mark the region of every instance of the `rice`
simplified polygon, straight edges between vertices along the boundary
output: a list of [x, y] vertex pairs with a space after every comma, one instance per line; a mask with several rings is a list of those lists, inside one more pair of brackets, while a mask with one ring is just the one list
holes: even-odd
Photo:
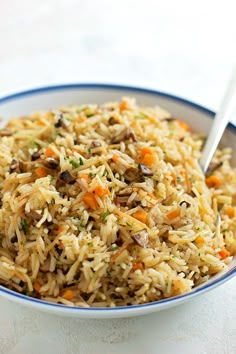
[[124, 98], [119, 102], [112, 102], [101, 105], [85, 105], [65, 107], [54, 111], [37, 113], [10, 120], [0, 133], [0, 284], [21, 293], [44, 300], [71, 306], [94, 307], [107, 307], [133, 305], [151, 302], [185, 293], [228, 267], [236, 251], [236, 170], [230, 166], [231, 150], [227, 148], [217, 151], [206, 176], [204, 176], [198, 162], [204, 141], [203, 137], [190, 131], [189, 126], [158, 107], [139, 107], [133, 98]]

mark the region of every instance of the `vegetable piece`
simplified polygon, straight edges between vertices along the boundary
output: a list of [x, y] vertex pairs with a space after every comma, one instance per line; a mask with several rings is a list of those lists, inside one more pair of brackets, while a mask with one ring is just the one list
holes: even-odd
[[98, 141], [92, 141], [91, 146], [90, 144], [91, 148], [94, 148], [101, 147], [101, 143]]
[[191, 130], [190, 129], [189, 125], [185, 122], [180, 120], [177, 120], [178, 125], [184, 130], [187, 131]]
[[60, 225], [57, 230], [53, 230], [55, 234], [59, 235], [60, 234], [65, 230], [65, 227], [62, 225]]
[[82, 158], [80, 157], [79, 159], [80, 165], [83, 165], [84, 163]]
[[110, 261], [112, 263], [114, 263], [119, 256], [127, 249], [128, 245], [131, 245], [129, 244], [125, 244], [119, 248], [116, 253], [111, 256]]
[[149, 240], [149, 236], [147, 230], [144, 229], [138, 232], [138, 233], [131, 236], [132, 238], [136, 243], [137, 244], [141, 247], [146, 248], [148, 244]]
[[41, 162], [44, 166], [50, 169], [56, 169], [59, 165], [59, 161], [56, 159], [52, 157], [49, 157], [47, 158]]
[[11, 173], [17, 170], [18, 168], [19, 170], [19, 164], [17, 160], [16, 159], [12, 159], [10, 166], [9, 172]]
[[50, 173], [47, 168], [43, 167], [39, 167], [34, 170], [36, 171], [34, 171], [37, 178], [42, 178], [48, 176]]
[[78, 168], [80, 166], [79, 162], [78, 164], [75, 160], [71, 160], [69, 161], [71, 165], [75, 168]]
[[220, 257], [222, 260], [230, 256], [230, 252], [224, 248], [219, 252]]
[[112, 144], [121, 143], [119, 142], [124, 141], [130, 139], [134, 142], [137, 142], [136, 136], [135, 135], [131, 128], [126, 128], [123, 130], [117, 135], [111, 139], [111, 142]]
[[86, 180], [87, 183], [90, 183], [91, 181], [91, 177], [87, 174], [81, 174], [80, 173], [79, 178], [82, 179]]
[[153, 172], [145, 165], [144, 164], [140, 164], [138, 165], [139, 169], [143, 176], [153, 176]]
[[222, 183], [222, 181], [220, 177], [216, 175], [212, 175], [206, 178], [206, 183], [209, 188], [213, 188], [211, 187], [215, 188], [219, 187]]
[[38, 151], [34, 152], [31, 156], [31, 160], [34, 161], [39, 159], [42, 153], [39, 149]]
[[235, 211], [233, 207], [232, 206], [228, 206], [230, 207], [227, 207], [227, 214], [229, 218], [233, 218], [235, 215]]
[[204, 245], [205, 241], [206, 240], [202, 237], [201, 236], [197, 237], [198, 238], [194, 241], [196, 242], [199, 247], [200, 245], [200, 247]]
[[33, 285], [34, 290], [38, 292], [40, 292], [41, 287], [39, 283], [37, 282], [36, 281]]
[[59, 119], [58, 120], [54, 125], [56, 128], [61, 128], [59, 127], [66, 128], [68, 127], [68, 123], [64, 120], [63, 116], [64, 115], [60, 113], [59, 115]]
[[28, 223], [26, 219], [24, 217], [20, 222], [20, 230], [22, 230], [25, 234], [26, 232], [28, 227]]
[[108, 121], [109, 125], [113, 125], [119, 123], [119, 121], [114, 117], [110, 117]]
[[61, 173], [60, 172], [59, 178], [67, 184], [73, 184], [77, 181], [76, 180], [69, 172], [69, 171], [66, 170], [64, 171]]
[[124, 100], [122, 100], [120, 104], [120, 108], [119, 106], [121, 112], [125, 110], [128, 110], [128, 106], [126, 101]]
[[142, 159], [142, 164], [143, 164], [149, 167], [152, 167], [155, 161], [155, 158], [153, 154], [146, 154]]
[[143, 272], [144, 268], [142, 263], [141, 262], [137, 262], [136, 264], [135, 262], [132, 268], [133, 271], [140, 270]]
[[67, 291], [66, 289], [62, 295], [62, 299], [63, 298], [67, 300], [70, 300], [74, 298], [74, 296], [75, 296], [73, 291], [69, 289], [67, 289]]
[[142, 158], [146, 155], [148, 154], [152, 155], [153, 153], [152, 149], [149, 147], [143, 147], [141, 150], [141, 154]]
[[102, 223], [106, 222], [105, 221], [105, 220], [110, 213], [111, 212], [107, 209], [105, 213], [103, 215], [101, 219]]
[[112, 156], [112, 160], [116, 163], [118, 162], [119, 157], [120, 156], [115, 154]]
[[83, 195], [82, 199], [91, 209], [96, 210], [98, 207], [98, 203], [93, 193], [89, 192], [88, 192]]
[[170, 220], [172, 220], [176, 218], [180, 215], [180, 209], [176, 209], [167, 214], [167, 218]]
[[47, 149], [46, 149], [44, 154], [46, 155], [44, 156], [51, 157], [57, 158], [58, 156], [58, 155], [51, 146], [48, 146]]
[[135, 212], [131, 215], [135, 218], [145, 224], [147, 223], [148, 214], [144, 211], [143, 210], [139, 210]]
[[100, 187], [102, 186], [97, 186], [97, 188], [96, 186], [94, 190], [95, 194], [99, 197], [102, 197], [106, 195], [109, 195], [110, 193], [108, 189], [106, 188]]

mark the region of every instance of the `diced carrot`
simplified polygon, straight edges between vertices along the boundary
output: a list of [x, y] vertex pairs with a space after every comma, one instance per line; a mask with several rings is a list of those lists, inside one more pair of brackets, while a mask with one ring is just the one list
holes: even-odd
[[80, 116], [78, 120], [79, 122], [83, 122], [87, 120], [87, 117], [85, 116]]
[[88, 192], [83, 195], [82, 199], [91, 209], [96, 210], [98, 207], [98, 203], [93, 193], [89, 192]]
[[128, 109], [128, 106], [126, 101], [124, 99], [122, 102], [121, 100], [120, 107], [120, 111], [123, 111]]
[[50, 174], [47, 168], [43, 167], [39, 167], [34, 170], [36, 171], [34, 171], [37, 177], [37, 178], [41, 178], [45, 177], [49, 174]]
[[141, 210], [139, 210], [135, 212], [132, 214], [132, 218], [133, 217], [140, 221], [141, 222], [146, 224], [148, 216], [148, 215], [145, 211]]
[[155, 197], [156, 196], [151, 193], [147, 193], [148, 196], [155, 200], [157, 200], [157, 198]]
[[62, 225], [60, 225], [57, 230], [53, 231], [56, 232], [54, 233], [58, 235], [62, 233], [65, 229], [66, 228]]
[[39, 119], [38, 121], [37, 119], [37, 125], [41, 126], [45, 126], [45, 122], [43, 120]]
[[90, 183], [91, 181], [91, 179], [88, 174], [81, 174], [80, 173], [79, 178], [82, 179], [86, 180], [87, 183]]
[[105, 195], [109, 195], [110, 193], [108, 189], [106, 188], [100, 187], [102, 186], [98, 186], [96, 187], [95, 187], [94, 191], [97, 196], [99, 197], [103, 197]]
[[190, 129], [189, 125], [185, 122], [180, 120], [177, 120], [178, 125], [183, 129], [186, 131], [189, 131]]
[[230, 217], [228, 218], [233, 218], [235, 215], [235, 211], [233, 207], [232, 206], [228, 206], [230, 207], [227, 207], [227, 215]]
[[126, 245], [121, 246], [117, 252], [111, 256], [110, 261], [111, 263], [115, 262], [118, 257], [125, 251], [125, 248], [126, 250], [129, 244], [124, 244]]
[[152, 154], [153, 155], [149, 154], [147, 154], [143, 157], [142, 161], [142, 165], [143, 164], [149, 167], [152, 167], [155, 161], [154, 155]]
[[212, 175], [206, 178], [206, 183], [209, 188], [213, 187], [215, 188], [219, 187], [222, 183], [222, 181], [220, 177], [216, 175]]
[[224, 259], [230, 256], [230, 252], [224, 248], [219, 252], [219, 254], [222, 260], [223, 259]]
[[114, 154], [112, 157], [112, 159], [116, 164], [119, 158], [119, 155]]
[[200, 246], [204, 245], [205, 241], [203, 237], [199, 236], [200, 237], [196, 237], [198, 238], [194, 241], [196, 242], [198, 246]]
[[45, 151], [45, 155], [48, 157], [58, 157], [58, 155], [57, 154], [51, 146], [48, 146], [46, 150]]
[[143, 147], [141, 150], [141, 156], [143, 157], [147, 154], [153, 154], [153, 152], [151, 148], [147, 147]]
[[171, 212], [167, 214], [167, 218], [170, 220], [177, 218], [180, 214], [180, 209], [176, 209]]
[[136, 264], [135, 262], [132, 268], [133, 271], [138, 270], [139, 270], [143, 271], [144, 269], [143, 264], [141, 262], [137, 262]]
[[37, 282], [36, 281], [33, 285], [34, 289], [38, 292], [40, 292], [41, 287], [39, 283]]
[[158, 120], [153, 117], [149, 117], [148, 115], [147, 119], [152, 123], [156, 123], [157, 121]]
[[65, 290], [66, 291], [62, 294], [62, 298], [67, 299], [65, 300], [70, 300], [74, 298], [74, 292], [72, 290], [69, 289]]

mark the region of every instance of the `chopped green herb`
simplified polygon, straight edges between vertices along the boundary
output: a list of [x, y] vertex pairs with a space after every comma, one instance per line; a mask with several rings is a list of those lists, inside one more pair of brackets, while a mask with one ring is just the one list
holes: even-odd
[[85, 110], [89, 108], [89, 106], [85, 106], [85, 107], [80, 108], [76, 110], [76, 113], [80, 113]]
[[85, 164], [83, 162], [83, 160], [80, 156], [79, 161], [80, 161], [80, 165], [81, 165]]
[[110, 213], [110, 212], [107, 208], [107, 210], [103, 215], [101, 219], [103, 223], [104, 223], [104, 222], [106, 218]]
[[90, 153], [91, 153], [91, 148], [87, 148], [87, 152]]
[[181, 182], [181, 178], [179, 177], [177, 177], [176, 180], [177, 182]]
[[20, 245], [23, 245], [23, 241], [20, 241]]
[[57, 135], [61, 137], [65, 137], [59, 132]]
[[90, 172], [88, 175], [91, 179], [93, 177], [93, 173]]
[[52, 183], [55, 179], [55, 177], [51, 176], [50, 177], [50, 182]]
[[71, 122], [72, 120], [72, 119], [68, 117], [64, 117], [67, 121]]
[[89, 242], [88, 245], [89, 247], [93, 247], [93, 243], [91, 242]]
[[29, 142], [28, 149], [37, 149], [38, 151], [39, 146], [40, 145], [33, 140], [32, 140]]
[[25, 233], [26, 233], [28, 225], [28, 224], [26, 219], [22, 219], [20, 223], [20, 230], [21, 230]]
[[197, 226], [196, 225], [195, 230], [200, 230], [200, 228], [201, 227]]
[[130, 223], [126, 222], [126, 225], [130, 227], [132, 227], [132, 225]]
[[86, 111], [85, 113], [88, 119], [89, 118], [91, 117], [94, 116], [94, 113], [86, 114]]
[[101, 176], [106, 176], [107, 174], [107, 170], [104, 170], [103, 175]]
[[139, 115], [135, 115], [134, 118], [134, 119], [138, 120], [142, 120], [146, 118], [144, 117]]
[[80, 166], [79, 162], [78, 164], [75, 160], [71, 160], [69, 161], [72, 166], [76, 168], [78, 168]]
[[222, 232], [223, 233], [227, 232], [227, 229], [223, 229]]
[[115, 251], [119, 249], [119, 246], [113, 246], [112, 249], [112, 251]]

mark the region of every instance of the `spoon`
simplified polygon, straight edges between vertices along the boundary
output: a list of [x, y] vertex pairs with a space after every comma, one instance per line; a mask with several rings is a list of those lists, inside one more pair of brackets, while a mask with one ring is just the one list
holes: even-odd
[[209, 166], [211, 160], [220, 141], [226, 127], [228, 123], [233, 117], [236, 113], [236, 68], [229, 83], [225, 94], [222, 102], [218, 111], [216, 115], [212, 126], [203, 150], [202, 155], [200, 161], [200, 165], [205, 175]]

